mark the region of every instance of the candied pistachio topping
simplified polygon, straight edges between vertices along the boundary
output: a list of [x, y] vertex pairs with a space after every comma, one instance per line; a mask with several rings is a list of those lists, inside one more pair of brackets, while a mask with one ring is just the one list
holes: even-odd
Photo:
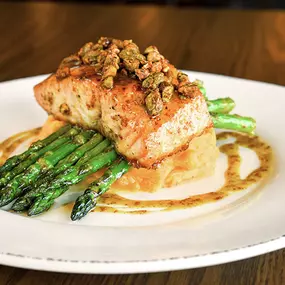
[[174, 91], [174, 87], [171, 83], [164, 81], [166, 82], [162, 82], [159, 87], [161, 93], [162, 99], [162, 100], [164, 103], [168, 103], [171, 99], [173, 95]]
[[199, 87], [195, 84], [188, 82], [184, 83], [183, 85], [179, 85], [178, 91], [180, 95], [181, 94], [183, 95], [181, 96], [188, 97], [193, 95], [195, 96], [197, 92], [200, 92]]
[[207, 98], [206, 89], [205, 89], [203, 81], [196, 79], [194, 82], [193, 80], [193, 84], [196, 84], [199, 88], [200, 91], [207, 100]]
[[140, 64], [142, 64], [146, 63], [146, 61], [145, 57], [141, 54], [140, 53], [138, 46], [131, 41], [124, 41], [123, 44], [123, 48], [119, 55], [123, 62], [123, 64], [128, 71], [131, 72], [135, 72], [135, 70], [139, 68]]
[[145, 88], [153, 90], [154, 89], [158, 88], [158, 87], [164, 80], [164, 74], [161, 72], [157, 72], [150, 74], [142, 83], [142, 87]]
[[89, 42], [85, 44], [84, 45], [80, 50], [79, 49], [78, 56], [82, 57], [81, 58], [85, 56], [87, 52], [88, 53], [91, 49], [92, 51], [92, 49], [94, 45], [92, 42]]
[[105, 88], [109, 89], [113, 88], [113, 79], [117, 74], [117, 72], [119, 68], [120, 59], [118, 55], [120, 51], [115, 44], [110, 44], [110, 46], [108, 50], [107, 49], [107, 54], [104, 61], [102, 73], [103, 85]]
[[105, 37], [101, 37], [97, 43], [88, 42], [75, 54], [63, 59], [56, 73], [57, 79], [62, 79], [71, 75], [83, 73], [76, 73], [77, 68], [81, 66], [88, 66], [88, 75], [97, 74], [101, 76], [103, 88], [110, 89], [114, 88], [114, 78], [119, 74], [132, 78], [138, 79], [141, 83], [146, 95], [145, 99], [145, 103], [147, 111], [151, 116], [157, 116], [163, 109], [163, 104], [169, 103], [175, 92], [182, 98], [191, 98], [196, 96], [201, 92], [205, 95], [205, 89], [201, 81], [190, 82], [187, 74], [180, 72], [165, 59], [159, 52], [155, 46], [149, 46], [141, 53], [138, 46], [131, 40], [121, 40]]
[[150, 62], [157, 62], [163, 59], [163, 58], [162, 54], [161, 56], [158, 50], [155, 46], [150, 46], [147, 48], [146, 49], [144, 53], [147, 54], [147, 60]]
[[177, 74], [177, 78], [179, 82], [180, 83], [184, 83], [189, 81], [187, 74], [186, 74], [182, 72], [178, 72]]
[[163, 108], [163, 104], [162, 99], [160, 93], [158, 89], [154, 89], [156, 90], [151, 91], [146, 97], [145, 101], [147, 110], [150, 115], [152, 116], [156, 116], [160, 114]]

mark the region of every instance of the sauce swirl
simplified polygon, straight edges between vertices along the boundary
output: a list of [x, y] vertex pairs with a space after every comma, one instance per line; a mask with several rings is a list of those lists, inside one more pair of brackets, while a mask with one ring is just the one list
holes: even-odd
[[[159, 209], [161, 211], [168, 211], [188, 208], [217, 201], [227, 197], [232, 193], [245, 190], [252, 185], [264, 183], [271, 173], [273, 169], [273, 153], [271, 147], [259, 137], [232, 132], [223, 132], [216, 135], [218, 141], [230, 138], [235, 138], [234, 142], [221, 145], [219, 149], [223, 154], [227, 155], [228, 165], [225, 175], [225, 183], [221, 188], [215, 191], [196, 195], [180, 200], [133, 200], [125, 198], [115, 193], [114, 189], [101, 197], [99, 205], [93, 211], [102, 212], [122, 213], [135, 214], [144, 214], [150, 211], [143, 208]], [[0, 143], [0, 165], [4, 163], [5, 161], [17, 148], [21, 144], [39, 133], [40, 128], [37, 128], [14, 135]], [[241, 157], [239, 151], [240, 146], [253, 150], [256, 154], [260, 163], [259, 167], [250, 172], [243, 180], [240, 175]], [[64, 206], [69, 210], [73, 207], [73, 203]], [[123, 207], [127, 207], [129, 211], [124, 211]]]
[[29, 139], [39, 134], [41, 128], [35, 128], [30, 130], [18, 133], [12, 136], [0, 143], [0, 165], [2, 165], [11, 155], [20, 145]]
[[[128, 199], [113, 193], [106, 193], [100, 200], [100, 204], [104, 204], [106, 206], [100, 206], [95, 209], [95, 211], [104, 212], [118, 212], [138, 214], [143, 214], [149, 212], [148, 210], [138, 210], [144, 208], [163, 208], [159, 211], [166, 211], [189, 208], [200, 205], [217, 201], [227, 197], [232, 193], [245, 190], [252, 185], [265, 182], [272, 172], [273, 158], [272, 148], [259, 137], [232, 132], [224, 132], [217, 134], [217, 140], [224, 140], [233, 137], [235, 142], [221, 145], [220, 152], [224, 153], [227, 157], [228, 162], [228, 166], [225, 172], [225, 183], [221, 188], [213, 192], [210, 192], [203, 194], [194, 195], [182, 200], [149, 200], [137, 201]], [[253, 150], [256, 154], [260, 162], [260, 166], [247, 175], [243, 180], [240, 176], [241, 157], [239, 153], [239, 146], [241, 146]], [[115, 208], [116, 204], [118, 206], [125, 206], [134, 211], [128, 211], [128, 212]]]

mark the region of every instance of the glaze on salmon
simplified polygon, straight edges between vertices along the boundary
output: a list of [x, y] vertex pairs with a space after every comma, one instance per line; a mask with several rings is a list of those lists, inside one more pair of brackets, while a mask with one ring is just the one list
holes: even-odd
[[35, 96], [37, 101], [48, 113], [61, 120], [87, 128], [97, 130], [113, 141], [118, 152], [137, 167], [154, 168], [165, 158], [187, 148], [190, 141], [195, 137], [199, 136], [213, 126], [205, 99], [200, 92], [194, 97], [181, 99], [176, 92], [170, 102], [165, 105], [163, 110], [159, 116], [152, 117], [147, 113], [144, 102], [146, 96], [139, 80], [119, 75], [115, 79], [113, 89], [108, 90], [101, 86], [101, 78], [97, 75], [88, 75], [87, 67], [82, 66], [72, 70], [71, 75], [63, 79], [58, 79], [55, 73], [34, 87]]

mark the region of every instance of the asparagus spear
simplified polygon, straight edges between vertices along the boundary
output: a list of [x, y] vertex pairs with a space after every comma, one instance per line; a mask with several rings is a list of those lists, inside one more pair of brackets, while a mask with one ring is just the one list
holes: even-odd
[[256, 127], [256, 122], [253, 118], [249, 117], [243, 117], [238, 115], [222, 114], [211, 114], [211, 115], [213, 122], [215, 128], [225, 129], [236, 130], [234, 131], [244, 132], [248, 133], [253, 134]]
[[77, 163], [78, 164], [82, 164], [89, 160], [91, 156], [92, 157], [93, 157], [99, 154], [105, 150], [105, 149], [111, 145], [111, 141], [108, 139], [106, 139], [103, 141], [98, 145], [97, 146], [86, 153], [85, 154]]
[[118, 179], [129, 170], [130, 166], [127, 161], [121, 159], [116, 162], [112, 164], [108, 170], [104, 174], [104, 175], [97, 180], [90, 184], [86, 190], [83, 195], [79, 196], [76, 201], [72, 211], [71, 217], [72, 221], [79, 220], [88, 214], [91, 210], [95, 208], [97, 203], [98, 198], [106, 192], [114, 182]]
[[208, 100], [207, 103], [208, 107], [208, 111], [211, 113], [223, 113], [225, 114], [231, 112], [235, 107], [235, 103], [231, 98], [227, 97], [228, 98], [220, 98], [213, 100]]
[[51, 143], [35, 152], [32, 153], [27, 159], [23, 161], [10, 171], [6, 172], [0, 179], [0, 189], [6, 186], [10, 180], [11, 180], [17, 175], [21, 173], [34, 163], [43, 155], [47, 152], [54, 149], [68, 141], [72, 137], [78, 133], [80, 129], [78, 128], [72, 128], [60, 137]]
[[[78, 159], [77, 165], [83, 165], [89, 159], [101, 153], [104, 149], [110, 145], [110, 141], [106, 138], [104, 141], [100, 142], [103, 138], [100, 134], [96, 135], [85, 145], [81, 147], [65, 159], [62, 161], [60, 161], [57, 166], [46, 173], [44, 178], [37, 181], [31, 190], [21, 197], [16, 200], [12, 207], [13, 210], [18, 211], [23, 211], [27, 209], [31, 205], [35, 198], [39, 197], [44, 190], [51, 184], [54, 178], [61, 173], [66, 173], [70, 171], [71, 167]], [[93, 148], [89, 150], [92, 146]], [[78, 158], [83, 157], [80, 159]]]
[[1, 190], [0, 195], [0, 207], [8, 204], [12, 201], [22, 193], [23, 188], [37, 180], [41, 174], [45, 173], [48, 169], [52, 169], [59, 161], [68, 155], [81, 145], [87, 142], [90, 138], [94, 132], [90, 131], [84, 131], [77, 135], [62, 145], [57, 148], [46, 153], [43, 157], [39, 158], [36, 163], [31, 165], [27, 170], [20, 174], [15, 177], [8, 183], [6, 187]]
[[[32, 208], [28, 211], [28, 216], [33, 216], [38, 215], [49, 210], [52, 205], [54, 204], [55, 200], [48, 197], [41, 197], [37, 198], [33, 204]], [[63, 193], [67, 191], [69, 188], [70, 187], [66, 186], [59, 189], [57, 190], [60, 191], [64, 191]]]
[[100, 153], [102, 149], [102, 147], [109, 145], [110, 142], [108, 140], [108, 144], [105, 140], [102, 144], [99, 145], [98, 144], [102, 142], [103, 138], [104, 137], [100, 134], [98, 133], [94, 135], [94, 136], [90, 141], [79, 148], [64, 159], [60, 161], [56, 167], [48, 171], [45, 176], [41, 179], [39, 179], [36, 183], [32, 185], [31, 184], [29, 189], [28, 187], [26, 190], [27, 191], [31, 190], [33, 188], [37, 188], [38, 187], [45, 182], [46, 182], [50, 181], [60, 173], [64, 171], [74, 164], [75, 163], [89, 151], [93, 149], [97, 144], [99, 146], [95, 149]]
[[109, 166], [117, 157], [117, 152], [113, 149], [109, 150], [91, 158], [86, 163], [82, 164], [77, 164], [71, 168], [71, 169], [67, 174], [65, 173], [59, 175], [56, 178], [48, 188], [43, 191], [41, 196], [37, 198], [28, 212], [28, 215], [31, 216], [40, 214], [49, 208], [53, 204], [54, 200], [68, 190], [69, 186], [79, 183], [81, 181], [91, 174], [106, 166]]
[[[32, 205], [32, 206], [28, 211], [28, 216], [35, 216], [40, 214], [49, 210], [52, 205], [54, 204], [55, 200], [56, 199], [51, 198], [50, 195], [45, 195], [47, 196], [41, 196], [36, 199]], [[59, 196], [58, 197], [66, 192], [69, 188], [69, 186], [63, 186], [63, 187], [55, 189], [54, 192], [55, 193]]]
[[65, 125], [57, 131], [52, 134], [43, 140], [40, 140], [33, 143], [28, 150], [21, 154], [12, 157], [7, 160], [0, 168], [0, 176], [3, 176], [6, 172], [11, 170], [17, 165], [25, 160], [28, 156], [44, 147], [48, 145], [58, 138], [58, 137], [62, 135], [71, 129], [71, 125]]

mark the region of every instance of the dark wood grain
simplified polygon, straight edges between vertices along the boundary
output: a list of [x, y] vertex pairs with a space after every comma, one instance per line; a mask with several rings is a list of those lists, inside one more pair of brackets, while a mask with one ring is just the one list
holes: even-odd
[[[52, 72], [64, 56], [78, 49], [83, 43], [94, 40], [101, 35], [111, 36], [126, 39], [131, 38], [141, 46], [152, 44], [157, 45], [162, 53], [175, 65], [181, 68], [258, 80], [285, 85], [285, 12], [206, 10], [196, 10], [184, 8], [152, 7], [93, 6], [88, 4], [61, 4], [45, 2], [41, 4], [33, 3], [0, 3], [0, 81]], [[285, 284], [285, 250], [280, 251], [243, 261], [205, 268], [165, 273], [129, 275], [79, 275], [41, 272], [0, 266], [0, 284], [14, 285], [41, 284], [94, 284], [161, 285], [188, 284], [195, 285], [218, 284], [246, 285]]]

